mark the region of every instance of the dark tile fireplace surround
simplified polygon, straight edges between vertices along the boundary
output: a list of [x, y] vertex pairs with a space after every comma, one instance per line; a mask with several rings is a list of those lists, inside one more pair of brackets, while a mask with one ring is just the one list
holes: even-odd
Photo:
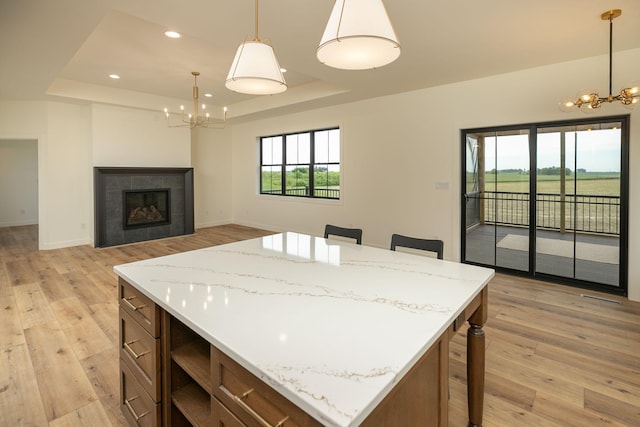
[[94, 167], [95, 236], [95, 247], [105, 247], [194, 233], [193, 168], [140, 168], [118, 167]]

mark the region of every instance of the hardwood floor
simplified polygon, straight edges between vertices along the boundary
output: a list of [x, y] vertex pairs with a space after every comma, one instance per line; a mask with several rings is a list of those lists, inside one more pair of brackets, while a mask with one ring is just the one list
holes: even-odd
[[[124, 421], [119, 409], [117, 291], [113, 265], [265, 235], [271, 232], [234, 225], [199, 229], [194, 235], [103, 249], [82, 246], [48, 251], [37, 251], [37, 226], [0, 228], [0, 426], [121, 426]], [[640, 418], [640, 305], [618, 297], [498, 274], [489, 287], [489, 319], [485, 328], [487, 349], [484, 426], [637, 426]], [[451, 344], [449, 419], [451, 426], [466, 426], [465, 340], [464, 331], [454, 337]], [[621, 305], [580, 297], [581, 292], [620, 301]]]

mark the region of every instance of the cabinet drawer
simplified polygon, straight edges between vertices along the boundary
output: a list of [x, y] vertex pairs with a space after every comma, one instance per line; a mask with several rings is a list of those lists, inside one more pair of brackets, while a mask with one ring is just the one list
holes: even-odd
[[225, 406], [236, 415], [238, 419], [248, 426], [280, 425], [286, 427], [303, 426], [322, 426], [317, 421], [293, 404], [270, 387], [216, 348], [212, 346], [211, 351], [213, 394]]
[[150, 299], [132, 286], [123, 279], [119, 277], [118, 281], [119, 297], [120, 306], [124, 308], [130, 315], [146, 329], [149, 334], [156, 338], [160, 336], [160, 308]]
[[153, 400], [157, 402], [161, 400], [160, 389], [160, 340], [153, 337], [138, 323], [134, 320], [123, 307], [120, 307], [120, 357], [128, 366], [132, 373]]
[[161, 413], [161, 405], [155, 402], [149, 397], [125, 362], [121, 359], [120, 364], [120, 404], [122, 413], [131, 426], [152, 427], [159, 425]]
[[214, 397], [212, 397], [211, 400], [212, 407], [213, 425], [221, 427], [246, 427], [246, 424], [243, 423], [218, 400]]

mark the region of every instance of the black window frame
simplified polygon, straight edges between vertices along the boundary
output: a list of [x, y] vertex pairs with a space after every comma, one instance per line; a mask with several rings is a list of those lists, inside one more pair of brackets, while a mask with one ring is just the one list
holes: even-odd
[[[258, 175], [259, 173], [259, 194], [263, 195], [289, 197], [332, 200], [341, 200], [341, 189], [328, 189], [322, 188], [316, 189], [315, 182], [315, 171], [317, 166], [338, 166], [340, 177], [342, 172], [341, 167], [341, 139], [339, 134], [338, 162], [328, 162], [316, 163], [315, 154], [315, 145], [317, 133], [337, 130], [339, 133], [340, 129], [339, 125], [332, 127], [263, 136], [259, 137], [259, 143], [260, 161]], [[309, 163], [289, 163], [287, 159], [287, 137], [302, 135], [309, 134]], [[297, 192], [287, 192], [287, 168], [293, 166], [308, 166], [309, 170], [308, 184], [305, 188], [304, 194]], [[281, 138], [282, 144], [281, 163], [265, 164], [263, 156], [263, 143], [265, 139]], [[263, 167], [279, 167], [281, 176], [280, 189], [264, 190], [263, 183]], [[337, 197], [329, 197], [329, 194], [337, 194]], [[317, 193], [326, 195], [317, 195]]]

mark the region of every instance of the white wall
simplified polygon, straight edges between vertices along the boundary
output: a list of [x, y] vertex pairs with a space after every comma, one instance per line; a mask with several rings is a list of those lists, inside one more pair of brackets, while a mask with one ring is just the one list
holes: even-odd
[[224, 224], [232, 222], [231, 203], [232, 199], [231, 140], [231, 127], [223, 129], [200, 129], [192, 131], [191, 155], [194, 171], [195, 229]]
[[38, 140], [0, 140], [0, 227], [38, 224]]
[[[237, 125], [233, 128], [233, 217], [235, 222], [275, 230], [290, 230], [320, 234], [326, 222], [364, 228], [363, 243], [387, 248], [392, 233], [396, 232], [425, 237], [437, 237], [445, 240], [445, 258], [458, 260], [460, 248], [460, 130], [464, 128], [561, 120], [585, 117], [582, 113], [561, 113], [557, 106], [559, 101], [596, 82], [600, 91], [607, 90], [606, 57], [597, 57], [407, 93]], [[338, 202], [305, 200], [293, 200], [257, 195], [258, 169], [257, 136], [340, 125], [342, 138], [342, 200]], [[639, 175], [634, 165], [640, 166], [640, 155], [636, 147], [640, 140], [640, 112], [631, 114], [630, 261], [640, 257], [640, 223], [633, 219], [640, 216]], [[630, 82], [634, 72], [640, 69], [640, 49], [617, 54], [615, 59], [620, 85]], [[629, 294], [631, 299], [640, 300], [640, 266], [633, 262], [629, 271]], [[602, 108], [598, 115], [616, 115], [631, 113], [620, 105], [612, 104]]]
[[92, 110], [93, 166], [154, 167], [191, 167], [191, 157], [190, 132], [189, 128], [168, 128], [161, 112], [147, 111], [106, 105], [94, 104]]
[[40, 249], [50, 249], [90, 243], [92, 239], [91, 233], [93, 220], [91, 207], [92, 199], [91, 144], [91, 112], [89, 106], [83, 105], [47, 102], [47, 125], [46, 138], [39, 141], [41, 158], [39, 183], [40, 203], [40, 223], [46, 222], [47, 227], [40, 229]]

